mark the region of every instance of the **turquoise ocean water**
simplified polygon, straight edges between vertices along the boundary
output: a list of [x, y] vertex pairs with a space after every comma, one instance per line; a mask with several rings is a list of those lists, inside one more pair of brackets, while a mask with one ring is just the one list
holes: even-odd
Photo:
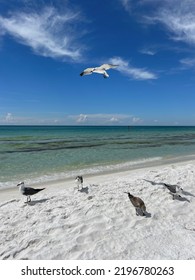
[[23, 180], [28, 183], [34, 183], [51, 181], [59, 179], [73, 178], [77, 175], [81, 175], [113, 171], [133, 168], [139, 166], [146, 166], [154, 162], [155, 164], [167, 159], [173, 160], [177, 158], [183, 159], [185, 157], [195, 157], [195, 127], [146, 127], [108, 126], [104, 127], [100, 126], [0, 126], [0, 188], [14, 187], [18, 182]]

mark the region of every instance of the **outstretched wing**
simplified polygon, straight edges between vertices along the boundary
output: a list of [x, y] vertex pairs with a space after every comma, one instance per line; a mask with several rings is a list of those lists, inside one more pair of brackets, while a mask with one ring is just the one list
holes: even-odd
[[93, 73], [93, 70], [96, 68], [86, 68], [82, 73], [81, 71], [80, 76], [87, 75], [89, 75]]
[[107, 70], [111, 68], [115, 68], [119, 65], [108, 64], [104, 64], [102, 65], [96, 68], [98, 68], [103, 70]]

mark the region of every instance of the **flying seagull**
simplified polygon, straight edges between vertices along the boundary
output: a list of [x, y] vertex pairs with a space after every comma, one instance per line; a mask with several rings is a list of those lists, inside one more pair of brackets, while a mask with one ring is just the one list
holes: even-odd
[[24, 182], [20, 182], [17, 186], [18, 186], [21, 193], [23, 195], [27, 196], [27, 203], [31, 201], [31, 197], [30, 196], [35, 194], [45, 189], [46, 188], [36, 189], [29, 187], [25, 187], [25, 186]]
[[89, 75], [93, 73], [95, 73], [102, 74], [104, 78], [108, 78], [109, 76], [107, 72], [105, 71], [111, 69], [111, 68], [115, 68], [119, 65], [108, 64], [104, 64], [98, 67], [88, 68], [86, 68], [81, 74], [80, 72], [80, 76]]

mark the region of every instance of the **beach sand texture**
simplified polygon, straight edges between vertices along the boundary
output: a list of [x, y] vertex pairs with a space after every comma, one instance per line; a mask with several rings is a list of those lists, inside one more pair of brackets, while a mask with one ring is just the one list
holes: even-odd
[[[98, 176], [86, 177], [84, 173], [84, 188], [79, 192], [74, 181], [58, 182], [51, 186], [46, 187], [44, 191], [34, 196], [29, 204], [25, 204], [26, 197], [20, 195], [19, 191], [7, 192], [7, 197], [5, 191], [0, 203], [0, 259], [51, 259], [69, 259], [73, 260], [82, 259], [96, 260], [117, 259], [195, 259], [195, 161], [154, 167]], [[148, 214], [147, 216], [136, 216], [134, 208], [124, 191], [128, 191], [139, 197], [145, 202]], [[158, 183], [163, 182], [171, 184], [178, 184], [183, 187], [184, 191], [182, 198], [173, 200], [168, 190], [161, 185], [152, 184], [143, 179]]]

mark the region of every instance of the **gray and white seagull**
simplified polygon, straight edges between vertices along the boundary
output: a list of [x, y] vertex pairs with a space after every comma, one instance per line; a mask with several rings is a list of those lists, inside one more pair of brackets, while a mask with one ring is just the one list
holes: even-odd
[[169, 184], [162, 182], [157, 183], [157, 182], [152, 181], [144, 179], [143, 180], [152, 184], [153, 185], [161, 185], [169, 190], [170, 194], [173, 196], [173, 200], [175, 198], [181, 197], [180, 194], [183, 193], [184, 193], [183, 188], [180, 186], [176, 184], [175, 185]]
[[178, 185], [173, 185], [165, 183], [163, 184], [170, 192], [170, 193], [173, 197], [173, 199], [177, 197], [181, 197], [180, 194], [183, 193], [183, 188]]
[[102, 65], [98, 67], [86, 68], [82, 73], [81, 71], [80, 76], [89, 75], [93, 73], [95, 73], [102, 74], [104, 78], [108, 78], [109, 76], [107, 72], [105, 71], [111, 69], [111, 68], [115, 68], [119, 65], [107, 64], [102, 64]]
[[16, 185], [18, 186], [21, 193], [23, 195], [27, 196], [27, 203], [31, 201], [31, 197], [30, 196], [35, 194], [45, 189], [46, 188], [36, 189], [30, 187], [26, 187], [24, 183], [25, 182], [21, 182], [18, 184]]

